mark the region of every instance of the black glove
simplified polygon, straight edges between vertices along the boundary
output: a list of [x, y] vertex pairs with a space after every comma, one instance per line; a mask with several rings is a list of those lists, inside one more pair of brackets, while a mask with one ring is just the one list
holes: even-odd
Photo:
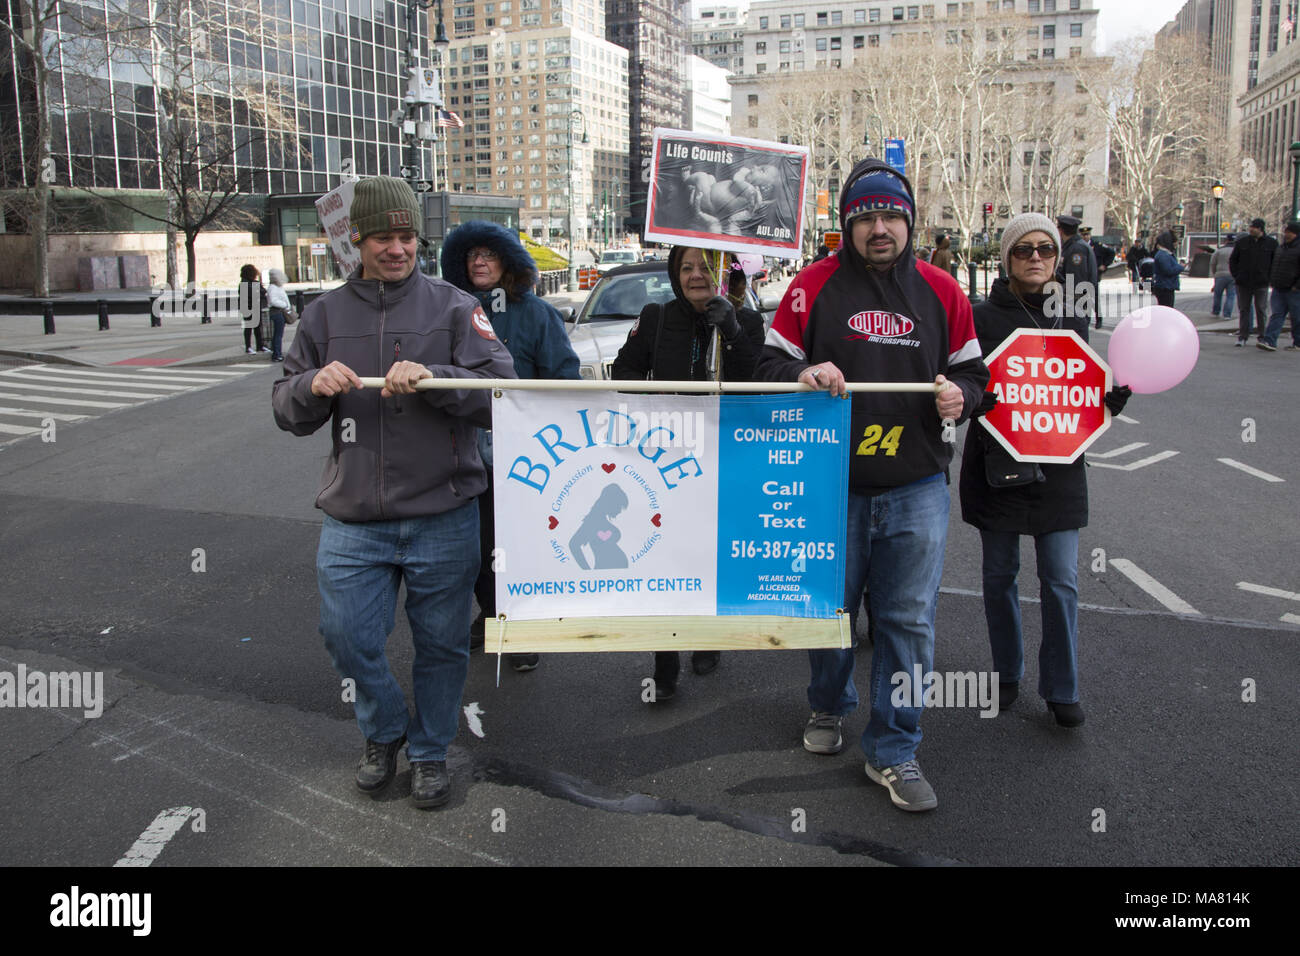
[[707, 304], [705, 310], [705, 317], [710, 324], [719, 330], [724, 340], [732, 340], [740, 334], [740, 326], [733, 306], [725, 297], [715, 296]]
[[1121, 414], [1132, 394], [1131, 389], [1127, 386], [1120, 385], [1112, 388], [1104, 397], [1104, 403], [1113, 415], [1117, 415]]
[[998, 400], [995, 392], [985, 391], [982, 395], [980, 403], [971, 414], [971, 418], [980, 417], [992, 411], [996, 407]]

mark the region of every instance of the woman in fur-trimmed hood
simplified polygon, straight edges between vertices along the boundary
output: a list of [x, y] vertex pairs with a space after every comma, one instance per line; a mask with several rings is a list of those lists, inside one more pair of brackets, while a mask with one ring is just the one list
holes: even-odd
[[[515, 232], [492, 222], [470, 221], [457, 226], [446, 238], [440, 260], [444, 280], [479, 298], [498, 338], [510, 352], [519, 379], [579, 379], [579, 363], [559, 313], [531, 291], [539, 276], [536, 265]], [[479, 501], [481, 565], [474, 591], [481, 611], [471, 626], [472, 647], [483, 642], [485, 618], [496, 617], [494, 574], [492, 570], [494, 540], [491, 433], [482, 433], [479, 447], [488, 466], [489, 487]], [[518, 672], [537, 667], [537, 654], [510, 654], [510, 664]]]

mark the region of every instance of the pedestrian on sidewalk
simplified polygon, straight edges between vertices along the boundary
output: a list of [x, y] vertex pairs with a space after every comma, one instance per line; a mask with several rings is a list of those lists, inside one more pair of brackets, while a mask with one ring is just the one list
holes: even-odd
[[1144, 259], [1149, 258], [1150, 254], [1143, 244], [1143, 240], [1140, 236], [1130, 247], [1126, 256], [1126, 260], [1130, 274], [1131, 283], [1140, 290], [1141, 282], [1139, 272], [1139, 265]]
[[292, 308], [286, 290], [287, 276], [281, 269], [273, 268], [269, 271], [269, 286], [267, 293], [270, 320], [272, 327], [270, 361], [275, 362], [283, 362], [283, 335], [288, 316]]
[[1235, 242], [1235, 235], [1229, 234], [1225, 237], [1223, 245], [1218, 248], [1211, 257], [1210, 270], [1213, 280], [1213, 293], [1212, 314], [1230, 319], [1236, 297], [1236, 289], [1230, 267], [1230, 260]]
[[267, 350], [262, 325], [262, 312], [267, 300], [267, 291], [261, 283], [259, 270], [253, 264], [245, 264], [240, 270], [239, 302], [246, 354], [254, 354]]
[[[468, 221], [448, 233], [441, 255], [442, 276], [451, 284], [476, 297], [488, 315], [496, 335], [510, 352], [519, 379], [579, 379], [579, 363], [559, 312], [532, 291], [540, 277], [535, 262], [514, 231], [488, 221]], [[491, 429], [479, 431], [479, 445], [487, 470], [487, 488], [479, 498], [480, 524], [480, 568], [474, 588], [480, 611], [471, 625], [471, 648], [484, 644], [486, 619], [496, 619], [496, 577], [493, 568], [495, 540]], [[510, 665], [516, 672], [531, 671], [539, 665], [539, 654], [507, 654]]]
[[1272, 289], [1270, 300], [1270, 317], [1266, 330], [1257, 347], [1265, 351], [1276, 351], [1278, 340], [1288, 313], [1291, 319], [1292, 344], [1286, 348], [1293, 351], [1300, 348], [1300, 330], [1296, 320], [1300, 313], [1300, 221], [1290, 221], [1284, 227], [1282, 244], [1275, 251], [1270, 272], [1270, 285]]
[[1248, 340], [1252, 324], [1252, 310], [1258, 339], [1262, 340], [1267, 319], [1268, 285], [1273, 255], [1277, 248], [1277, 241], [1265, 234], [1265, 219], [1257, 218], [1251, 221], [1248, 235], [1237, 240], [1230, 258], [1230, 270], [1237, 287], [1239, 311], [1239, 329], [1236, 347], [1243, 347]]
[[[413, 804], [422, 809], [446, 804], [451, 794], [446, 751], [456, 735], [468, 664], [472, 586], [479, 566], [477, 497], [487, 485], [475, 438], [477, 428], [490, 425], [490, 391], [482, 389], [416, 391], [417, 382], [430, 378], [479, 379], [516, 378], [512, 360], [474, 297], [414, 268], [423, 209], [405, 180], [381, 176], [358, 181], [350, 208], [351, 237], [362, 262], [345, 283], [308, 305], [272, 394], [277, 426], [302, 437], [332, 422], [332, 444], [315, 504], [325, 512], [316, 562], [321, 604], [319, 628], [337, 672], [354, 694], [356, 719], [366, 741], [354, 782], [363, 793], [377, 795], [392, 782], [402, 744], [407, 744]], [[403, 583], [413, 646], [414, 717], [385, 653]], [[385, 377], [383, 390], [362, 387], [361, 377]]]
[[1179, 276], [1185, 269], [1173, 254], [1176, 240], [1173, 232], [1168, 230], [1158, 235], [1153, 284], [1153, 292], [1158, 304], [1172, 308], [1175, 300], [1175, 294], [1180, 286]]

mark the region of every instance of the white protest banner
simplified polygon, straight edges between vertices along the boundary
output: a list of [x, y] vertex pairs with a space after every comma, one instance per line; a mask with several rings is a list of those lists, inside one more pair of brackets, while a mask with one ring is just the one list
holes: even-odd
[[318, 215], [341, 273], [346, 277], [361, 265], [360, 254], [350, 239], [350, 219], [349, 214], [356, 180], [345, 179], [340, 185], [315, 201]]
[[[658, 618], [656, 639], [633, 648], [583, 643], [548, 650], [608, 650], [671, 647], [672, 618], [717, 618], [722, 630], [747, 631], [758, 618], [803, 619], [820, 623], [820, 643], [755, 643], [748, 646], [839, 646], [838, 614], [843, 604], [849, 403], [820, 392], [755, 396], [537, 392], [503, 391], [494, 398], [493, 427], [497, 605], [508, 635], [532, 622], [597, 618]], [[684, 647], [708, 647], [687, 634]]]
[[805, 147], [741, 138], [721, 138], [686, 131], [658, 128], [654, 132], [649, 199], [644, 239], [651, 241], [796, 259], [801, 251], [809, 154]]

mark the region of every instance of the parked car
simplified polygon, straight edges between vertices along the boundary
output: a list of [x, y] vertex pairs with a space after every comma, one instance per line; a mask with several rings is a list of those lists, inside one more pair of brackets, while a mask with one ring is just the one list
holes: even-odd
[[[589, 379], [609, 379], [613, 361], [644, 306], [650, 303], [669, 303], [674, 297], [666, 261], [656, 260], [613, 268], [598, 281], [576, 314], [565, 316], [570, 326], [570, 340], [579, 358], [581, 377]], [[747, 291], [747, 306], [763, 313], [765, 326], [769, 326], [779, 303], [778, 297], [766, 297], [761, 301]]]
[[596, 264], [596, 268], [602, 275], [614, 268], [624, 265], [634, 264], [640, 261], [640, 255], [639, 250], [632, 248], [620, 248], [618, 249], [609, 249], [602, 252]]

